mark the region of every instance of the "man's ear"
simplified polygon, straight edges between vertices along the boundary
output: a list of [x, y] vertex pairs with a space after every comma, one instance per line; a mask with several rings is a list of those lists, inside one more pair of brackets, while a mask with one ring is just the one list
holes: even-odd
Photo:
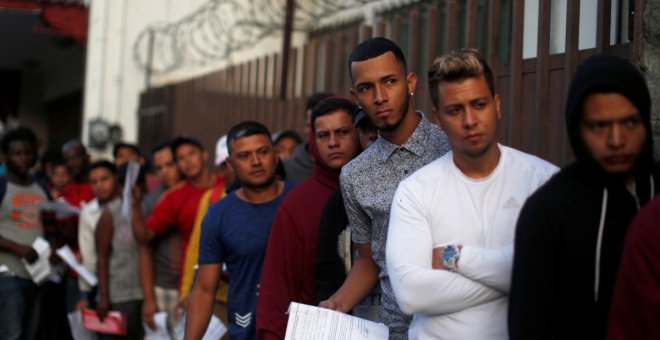
[[417, 79], [417, 75], [413, 72], [409, 72], [406, 78], [408, 87], [408, 93], [412, 95], [416, 90]]
[[358, 99], [357, 97], [357, 93], [356, 91], [352, 86], [349, 90], [350, 93], [352, 98], [353, 98], [354, 102], [358, 103], [358, 107], [359, 105]]
[[501, 120], [501, 102], [500, 98], [498, 94], [497, 93], [494, 97], [495, 104], [497, 113], [497, 116], [498, 120]]
[[433, 105], [432, 108], [433, 117], [437, 126], [440, 131], [444, 131], [440, 123], [440, 113], [438, 109]]

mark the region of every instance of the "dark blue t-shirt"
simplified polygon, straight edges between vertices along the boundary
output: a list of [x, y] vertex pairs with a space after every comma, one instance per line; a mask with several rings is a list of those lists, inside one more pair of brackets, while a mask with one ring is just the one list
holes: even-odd
[[257, 292], [257, 286], [259, 282], [272, 223], [281, 201], [294, 184], [287, 181], [283, 192], [274, 200], [260, 204], [254, 204], [240, 200], [234, 191], [218, 202], [210, 206], [202, 223], [202, 232], [200, 241], [199, 264], [208, 264], [225, 263], [231, 282], [228, 293], [228, 331], [231, 339], [252, 339], [256, 338], [255, 327]]

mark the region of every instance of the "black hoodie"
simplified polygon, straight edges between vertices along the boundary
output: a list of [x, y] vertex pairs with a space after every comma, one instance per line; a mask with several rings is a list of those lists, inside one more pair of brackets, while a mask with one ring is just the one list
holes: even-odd
[[[631, 64], [615, 57], [598, 55], [587, 59], [579, 68], [572, 82], [566, 108], [566, 121], [570, 141], [577, 160], [563, 169], [528, 199], [521, 212], [517, 225], [509, 313], [509, 331], [512, 339], [604, 339], [613, 288], [620, 261], [620, 257], [628, 225], [640, 208], [651, 199], [660, 183], [660, 178], [653, 168], [652, 135], [650, 120], [650, 96], [643, 77]], [[594, 160], [585, 148], [579, 129], [584, 99], [593, 93], [617, 93], [626, 97], [640, 112], [647, 135], [646, 143], [633, 169], [636, 196], [627, 190], [623, 176], [606, 173]]]

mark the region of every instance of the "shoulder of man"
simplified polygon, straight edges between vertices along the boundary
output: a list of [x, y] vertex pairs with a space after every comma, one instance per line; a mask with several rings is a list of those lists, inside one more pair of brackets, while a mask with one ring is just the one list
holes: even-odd
[[516, 167], [520, 166], [525, 167], [541, 172], [551, 175], [559, 171], [559, 168], [555, 165], [537, 156], [530, 154], [524, 152], [504, 145], [501, 145], [503, 152], [508, 152], [512, 161], [514, 162]]
[[377, 165], [378, 159], [379, 144], [381, 143], [381, 139], [378, 139], [369, 147], [356, 156], [356, 157], [343, 166], [341, 170], [341, 176], [346, 178], [346, 176], [350, 177], [356, 174], [361, 173]]
[[[8, 181], [6, 177], [7, 176], [2, 175], [1, 177], [0, 175], [0, 204], [4, 198], [5, 194], [6, 194]], [[48, 200], [52, 200], [52, 195], [51, 197], [50, 193], [45, 184], [34, 179], [33, 183], [37, 184], [37, 186], [41, 189]]]
[[159, 202], [168, 197], [177, 194], [186, 188], [187, 182], [184, 180], [169, 188], [163, 192], [158, 200], [158, 202]]

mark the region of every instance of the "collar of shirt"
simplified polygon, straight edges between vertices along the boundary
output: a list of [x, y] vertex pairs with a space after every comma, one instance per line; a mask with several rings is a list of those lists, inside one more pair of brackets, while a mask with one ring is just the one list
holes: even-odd
[[399, 146], [390, 142], [379, 136], [378, 140], [371, 146], [378, 148], [375, 150], [378, 157], [378, 161], [382, 163], [386, 162], [397, 149], [404, 149], [412, 153], [417, 156], [421, 156], [425, 151], [431, 142], [428, 137], [438, 128], [434, 124], [429, 121], [421, 111], [416, 111], [416, 114], [421, 117], [421, 120], [413, 133], [403, 145]]

